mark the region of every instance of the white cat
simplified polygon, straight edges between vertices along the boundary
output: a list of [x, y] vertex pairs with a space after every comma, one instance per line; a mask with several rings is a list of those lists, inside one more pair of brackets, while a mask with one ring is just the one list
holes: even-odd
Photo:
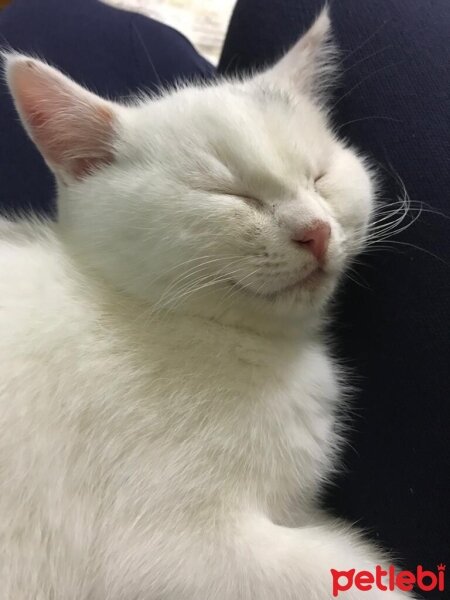
[[[328, 68], [328, 18], [325, 12], [276, 67], [241, 81], [223, 81], [201, 87], [190, 86], [127, 106], [100, 99], [43, 62], [17, 54], [5, 56], [7, 80], [23, 123], [58, 180], [59, 222], [0, 222], [0, 600], [324, 600], [332, 597], [331, 570], [372, 569], [384, 558], [349, 526], [330, 519], [317, 508], [317, 493], [333, 467], [339, 447], [339, 370], [330, 358], [321, 333], [330, 296], [348, 262], [363, 245], [373, 207], [373, 183], [363, 160], [332, 133], [320, 96]], [[341, 598], [370, 600], [405, 597], [401, 592], [360, 591], [353, 586]]]

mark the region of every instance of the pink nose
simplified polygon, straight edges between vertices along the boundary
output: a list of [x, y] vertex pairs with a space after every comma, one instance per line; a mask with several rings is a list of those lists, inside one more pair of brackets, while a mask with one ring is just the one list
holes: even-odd
[[322, 262], [328, 248], [331, 232], [331, 228], [329, 224], [323, 221], [317, 221], [310, 226], [299, 230], [292, 235], [291, 239], [302, 247], [309, 250], [316, 259], [320, 262]]

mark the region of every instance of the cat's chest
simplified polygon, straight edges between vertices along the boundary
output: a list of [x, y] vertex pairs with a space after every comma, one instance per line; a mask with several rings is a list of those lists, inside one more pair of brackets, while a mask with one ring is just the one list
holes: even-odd
[[[330, 446], [334, 438], [333, 430], [334, 412], [338, 393], [333, 365], [320, 344], [310, 344], [302, 348], [292, 343], [273, 342], [250, 336], [226, 336], [215, 341], [206, 334], [189, 347], [182, 344], [161, 349], [156, 362], [154, 397], [157, 404], [164, 407], [165, 428], [173, 441], [175, 454], [177, 445], [197, 457], [197, 465], [190, 463], [188, 468], [192, 476], [197, 466], [202, 475], [210, 468], [212, 478], [243, 477], [248, 484], [248, 473], [253, 474], [255, 486], [261, 485], [270, 493], [279, 487], [294, 488], [301, 482], [307, 488], [320, 477], [320, 472], [327, 467]], [[235, 488], [240, 482], [232, 482]], [[184, 458], [177, 455], [178, 462]]]
[[67, 391], [55, 411], [62, 424], [61, 445], [74, 459], [83, 474], [86, 469], [86, 448], [96, 461], [89, 476], [98, 481], [105, 474], [105, 487], [112, 499], [125, 494], [125, 505], [140, 498], [140, 512], [152, 511], [156, 505], [171, 507], [170, 499], [188, 498], [191, 505], [194, 494], [201, 503], [206, 498], [235, 498], [237, 489], [253, 498], [291, 496], [300, 488], [310, 490], [328, 464], [337, 389], [333, 367], [321, 345], [317, 343], [302, 345], [260, 338], [254, 335], [217, 328], [202, 328], [195, 322], [190, 327], [174, 321], [168, 326], [155, 327], [148, 336], [129, 335], [107, 322], [99, 329], [91, 330], [81, 349], [64, 344], [58, 364], [67, 356], [68, 366], [76, 356], [78, 369], [58, 369], [59, 385]]
[[222, 336], [202, 334], [175, 343], [157, 344], [153, 359], [153, 372], [168, 376], [165, 380], [166, 393], [180, 391], [197, 400], [205, 399], [205, 405], [218, 406], [221, 400], [225, 402], [231, 411], [244, 412], [249, 408], [262, 417], [265, 411], [274, 411], [282, 419], [285, 411], [295, 421], [326, 411], [334, 404], [337, 393], [335, 366], [328, 356], [325, 347], [319, 343], [264, 339], [257, 336], [233, 332]]

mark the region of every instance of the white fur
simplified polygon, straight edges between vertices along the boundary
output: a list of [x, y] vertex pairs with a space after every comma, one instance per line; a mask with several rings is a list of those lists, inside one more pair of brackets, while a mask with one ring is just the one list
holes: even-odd
[[[19, 55], [8, 58], [7, 75], [24, 124], [51, 164], [59, 182], [59, 223], [0, 221], [0, 596], [1, 600], [324, 600], [332, 597], [330, 569], [372, 569], [383, 558], [346, 525], [334, 522], [317, 509], [317, 493], [334, 466], [340, 438], [336, 417], [340, 399], [337, 371], [321, 335], [327, 302], [343, 270], [360, 245], [372, 211], [373, 185], [362, 161], [332, 135], [325, 111], [314, 98], [309, 70], [305, 89], [292, 55], [270, 71], [247, 81], [224, 82], [201, 88], [187, 87], [129, 107], [107, 104], [114, 113], [114, 161], [79, 179], [67, 165], [80, 158], [75, 141], [59, 162], [54, 143], [67, 109], [67, 97], [83, 98], [91, 119], [96, 101], [46, 65]], [[310, 253], [290, 242], [291, 231], [319, 219], [330, 222], [332, 233], [325, 271], [318, 284], [296, 283], [318, 267]], [[59, 85], [66, 90], [64, 111], [35, 130], [25, 97], [28, 78], [20, 78], [31, 65], [55, 92], [52, 112], [58, 111]], [[301, 67], [311, 69], [312, 45], [326, 34], [326, 15], [322, 15], [312, 35], [295, 48]], [[354, 589], [341, 597], [372, 600], [405, 596], [396, 592], [359, 592]], [[65, 131], [77, 125], [72, 114]], [[81, 151], [89, 151], [89, 138]]]

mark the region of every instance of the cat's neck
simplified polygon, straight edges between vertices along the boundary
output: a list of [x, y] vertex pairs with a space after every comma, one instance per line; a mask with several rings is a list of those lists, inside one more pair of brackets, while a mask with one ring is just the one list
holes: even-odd
[[263, 303], [244, 292], [240, 292], [240, 297], [234, 296], [233, 301], [228, 304], [224, 298], [226, 291], [218, 289], [199, 299], [194, 298], [174, 311], [179, 317], [195, 318], [206, 323], [216, 323], [220, 326], [253, 333], [262, 336], [277, 339], [300, 339], [314, 336], [321, 328], [322, 318], [319, 313], [310, 314], [300, 313], [288, 313], [278, 310], [276, 306], [269, 303]]
[[[97, 290], [96, 297], [102, 309], [112, 316], [124, 327], [131, 328], [142, 336], [151, 335], [151, 330], [156, 327], [161, 331], [165, 329], [173, 331], [178, 325], [184, 331], [205, 329], [210, 333], [215, 331], [219, 339], [225, 333], [246, 338], [264, 338], [266, 342], [280, 343], [293, 341], [298, 344], [317, 339], [323, 328], [323, 317], [321, 313], [305, 315], [289, 315], [270, 312], [269, 307], [265, 310], [245, 296], [230, 307], [222, 307], [223, 293], [211, 294], [197, 302], [193, 299], [181, 306], [162, 309], [155, 304], [148, 302], [116, 289], [103, 281], [96, 279], [95, 286]], [[197, 340], [201, 339], [196, 335]]]

